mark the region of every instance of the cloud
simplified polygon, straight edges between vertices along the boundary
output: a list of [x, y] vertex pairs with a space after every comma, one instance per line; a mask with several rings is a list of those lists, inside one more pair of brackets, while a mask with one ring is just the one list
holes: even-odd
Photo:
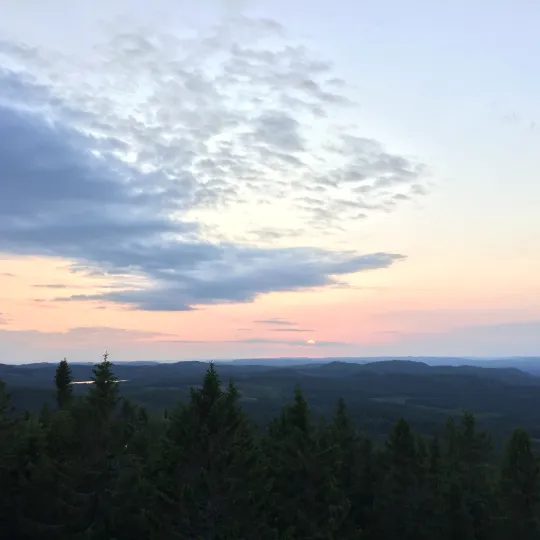
[[343, 347], [354, 346], [357, 345], [349, 342], [335, 341], [317, 341], [313, 343], [308, 343], [304, 340], [279, 340], [263, 338], [253, 338], [249, 339], [236, 341], [236, 343], [257, 344], [282, 345], [288, 346], [299, 347], [297, 346], [304, 347], [314, 348], [321, 347]]
[[0, 312], [0, 325], [6, 325], [9, 323], [9, 319], [4, 313]]
[[63, 334], [70, 337], [70, 338], [88, 340], [101, 339], [109, 339], [121, 341], [128, 340], [146, 340], [156, 338], [170, 337], [173, 334], [161, 333], [163, 332], [143, 331], [110, 327], [73, 327]]
[[[164, 311], [188, 311], [199, 305], [251, 302], [264, 293], [312, 289], [334, 284], [336, 276], [367, 270], [385, 268], [402, 259], [400, 255], [382, 253], [359, 255], [306, 248], [262, 249], [228, 244], [219, 247], [193, 243], [189, 245], [179, 243], [172, 245], [155, 247], [144, 251], [144, 256], [130, 252], [124, 255], [153, 281], [145, 288], [85, 295], [72, 295], [71, 300], [105, 300], [131, 305], [140, 309]], [[182, 260], [183, 256], [192, 256], [192, 261]], [[116, 259], [123, 254], [115, 253]]]
[[95, 139], [58, 122], [52, 123], [38, 114], [0, 104], [0, 135], [5, 142], [0, 149], [0, 159], [4, 181], [0, 182], [0, 226], [3, 232], [0, 241], [0, 251], [14, 253], [62, 256], [78, 262], [77, 270], [86, 263], [90, 269], [97, 267], [106, 272], [139, 275], [147, 284], [142, 288], [72, 296], [73, 300], [107, 300], [149, 310], [190, 310], [193, 305], [251, 301], [263, 293], [318, 287], [334, 283], [334, 276], [363, 270], [388, 267], [402, 256], [382, 253], [363, 255], [352, 253], [335, 253], [309, 248], [267, 249], [235, 244], [213, 244], [196, 237], [197, 225], [182, 220], [175, 210], [183, 205], [183, 198], [161, 185], [159, 175], [140, 172], [110, 155], [94, 155]]
[[175, 344], [173, 343], [182, 344], [227, 345], [231, 344], [246, 345], [257, 345], [259, 344], [298, 347], [308, 347], [313, 349], [319, 347], [353, 347], [359, 345], [350, 342], [334, 341], [317, 341], [313, 343], [309, 343], [305, 340], [290, 340], [276, 339], [257, 337], [243, 339], [233, 340], [210, 341], [196, 340], [158, 340], [162, 343]]
[[281, 318], [270, 318], [252, 321], [256, 324], [264, 325], [269, 326], [278, 326], [274, 328], [270, 328], [271, 331], [276, 332], [313, 332], [313, 329], [308, 329], [293, 327], [298, 325], [297, 323]]
[[146, 359], [151, 358], [160, 339], [171, 339], [174, 335], [155, 332], [142, 331], [110, 327], [78, 327], [62, 332], [43, 332], [32, 330], [14, 330], [0, 329], [0, 353], [5, 363], [21, 363], [41, 361], [56, 362], [64, 356], [76, 361], [99, 361], [106, 349], [111, 353], [113, 361], [120, 360]]
[[0, 330], [0, 342], [13, 341], [20, 341], [24, 342], [29, 341], [35, 346], [51, 344], [57, 344], [61, 342], [62, 346], [70, 346], [90, 343], [104, 346], [108, 343], [143, 342], [169, 338], [173, 337], [173, 334], [146, 331], [142, 331], [111, 327], [75, 327], [63, 332], [43, 332], [31, 330]]
[[67, 288], [67, 285], [63, 284], [59, 284], [52, 283], [48, 284], [34, 284], [33, 287], [36, 288], [55, 289], [63, 289]]
[[[76, 110], [69, 115], [77, 125], [115, 141], [115, 152], [126, 155], [141, 169], [161, 172], [182, 198], [185, 209], [224, 208], [239, 204], [269, 203], [287, 196], [293, 209], [305, 222], [324, 231], [330, 222], [354, 219], [366, 212], [392, 209], [396, 203], [395, 195], [414, 194], [413, 187], [423, 184], [427, 170], [424, 165], [387, 151], [380, 142], [358, 135], [357, 130], [341, 127], [333, 120], [350, 101], [336, 82], [331, 63], [317, 59], [303, 46], [290, 44], [282, 37], [283, 28], [275, 22], [238, 17], [192, 38], [179, 38], [153, 31], [127, 31], [95, 45], [98, 55], [89, 60], [56, 54], [54, 63], [27, 47], [5, 44], [5, 55], [24, 66], [49, 88], [55, 100], [63, 100]], [[13, 85], [13, 94], [21, 94], [21, 85]], [[309, 202], [309, 195], [318, 192], [322, 196]]]
[[282, 227], [265, 227], [265, 228], [249, 230], [248, 233], [248, 238], [252, 237], [256, 240], [264, 241], [266, 243], [271, 243], [275, 241], [278, 241], [284, 237], [299, 237], [306, 233], [306, 231], [301, 229], [286, 228]]
[[[262, 207], [283, 202], [298, 222], [323, 234], [376, 211], [391, 211], [400, 201], [398, 195], [415, 197], [421, 192], [426, 170], [423, 165], [386, 151], [382, 144], [335, 125], [329, 119], [352, 104], [334, 75], [330, 63], [314, 59], [304, 47], [282, 42], [283, 30], [275, 22], [242, 18], [195, 38], [179, 38], [154, 32], [125, 32], [95, 46], [96, 54], [88, 60], [56, 54], [54, 62], [44, 53], [16, 43], [0, 43], [0, 59], [6, 67], [0, 74], [0, 252], [64, 257], [73, 263], [73, 271], [94, 275], [125, 276], [125, 288], [75, 295], [60, 300], [113, 302], [144, 310], [179, 311], [218, 303], [251, 302], [261, 294], [318, 288], [340, 284], [338, 277], [361, 271], [384, 268], [404, 259], [403, 255], [383, 252], [366, 254], [306, 247], [270, 248], [208, 237], [206, 220], [233, 210], [240, 220]], [[269, 232], [273, 226], [261, 219], [254, 230]], [[288, 230], [270, 232], [274, 239]]]
[[19, 363], [42, 361], [54, 362], [65, 356], [74, 361], [98, 361], [105, 350], [110, 351], [113, 362], [128, 360], [161, 360], [166, 361], [199, 358], [204, 357], [208, 359], [223, 358], [237, 358], [262, 353], [263, 349], [256, 347], [275, 347], [280, 350], [284, 348], [300, 348], [314, 355], [317, 350], [326, 350], [333, 346], [348, 348], [354, 344], [347, 343], [324, 341], [312, 345], [303, 340], [288, 340], [260, 338], [216, 341], [179, 339], [175, 335], [108, 327], [78, 327], [64, 332], [12, 331], [0, 328], [0, 352], [6, 363], [14, 362]]
[[282, 318], [272, 317], [274, 318], [270, 318], [264, 319], [256, 320], [253, 322], [257, 324], [272, 325], [279, 325], [292, 326], [298, 324], [296, 323]]
[[297, 328], [273, 328], [272, 331], [277, 332], [301, 332], [299, 333], [306, 332], [311, 332], [315, 331], [313, 329]]

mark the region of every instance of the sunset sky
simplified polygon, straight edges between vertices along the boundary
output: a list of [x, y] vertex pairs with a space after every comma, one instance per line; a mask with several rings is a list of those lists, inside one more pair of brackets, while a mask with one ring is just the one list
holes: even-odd
[[3, 0], [0, 9], [0, 363], [97, 359], [107, 348], [113, 361], [299, 356], [458, 355], [483, 356], [540, 355], [540, 5], [534, 1], [322, 0], [225, 1], [149, 0]]

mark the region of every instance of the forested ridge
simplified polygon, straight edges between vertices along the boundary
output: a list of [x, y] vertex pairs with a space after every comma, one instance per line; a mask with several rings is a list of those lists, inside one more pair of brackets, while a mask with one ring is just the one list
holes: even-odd
[[12, 414], [7, 387], [0, 382], [0, 539], [174, 540], [353, 540], [527, 540], [540, 539], [540, 502], [539, 463], [530, 434], [516, 428], [500, 451], [496, 452], [488, 434], [477, 427], [474, 415], [465, 412], [459, 420], [449, 418], [434, 438], [415, 434], [405, 419], [398, 419], [382, 444], [355, 429], [343, 400], [337, 402], [333, 416], [324, 422], [310, 412], [309, 405], [299, 387], [266, 429], [256, 429], [242, 407], [236, 385], [220, 380], [214, 364], [210, 364], [201, 385], [191, 389], [190, 396], [164, 415], [150, 414], [124, 397], [107, 355], [93, 370], [93, 382], [84, 396], [74, 395], [70, 365], [62, 360], [55, 371], [56, 406], [44, 405], [39, 414]]

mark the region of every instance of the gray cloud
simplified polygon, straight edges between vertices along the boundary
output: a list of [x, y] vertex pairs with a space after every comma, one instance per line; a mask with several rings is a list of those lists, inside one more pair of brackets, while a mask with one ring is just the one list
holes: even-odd
[[101, 339], [103, 338], [115, 340], [144, 340], [154, 338], [170, 337], [172, 334], [134, 330], [111, 327], [75, 327], [62, 334], [75, 339]]
[[297, 323], [290, 321], [287, 320], [282, 318], [273, 317], [271, 318], [263, 319], [252, 321], [257, 324], [270, 325], [276, 325], [293, 326], [297, 324]]
[[36, 288], [55, 289], [63, 289], [67, 288], [67, 285], [63, 284], [57, 284], [52, 283], [48, 284], [34, 284], [33, 287]]
[[[265, 293], [340, 285], [338, 277], [359, 271], [385, 268], [405, 258], [400, 254], [336, 252], [306, 247], [274, 248], [207, 239], [198, 211], [215, 211], [236, 205], [271, 204], [279, 199], [289, 201], [306, 226], [330, 230], [329, 225], [382, 209], [390, 209], [422, 182], [424, 167], [384, 151], [381, 144], [338, 129], [332, 143], [320, 149], [310, 137], [312, 123], [351, 103], [333, 81], [331, 64], [312, 59], [304, 48], [287, 45], [266, 47], [259, 36], [276, 38], [283, 31], [269, 22], [240, 18], [233, 28], [218, 28], [209, 36], [187, 40], [153, 34], [124, 33], [97, 47], [94, 59], [84, 64], [58, 54], [54, 63], [37, 52], [11, 43], [0, 44], [0, 59], [6, 58], [19, 69], [0, 73], [0, 252], [64, 257], [76, 262], [71, 270], [88, 276], [115, 275], [125, 288], [68, 297], [59, 300], [106, 300], [141, 309], [178, 311], [215, 303], [248, 302]], [[276, 238], [281, 232], [267, 228], [266, 233]], [[320, 189], [321, 196], [307, 196]]]
[[[9, 43], [0, 48], [10, 59], [26, 66], [52, 94], [55, 103], [64, 101], [70, 104], [70, 120], [77, 126], [104, 137], [107, 147], [101, 150], [129, 156], [140, 170], [159, 172], [183, 209], [224, 208], [240, 203], [269, 203], [287, 197], [308, 225], [324, 231], [348, 219], [358, 219], [373, 211], [392, 211], [399, 200], [394, 195], [419, 197], [413, 187], [424, 184], [427, 168], [402, 156], [391, 154], [377, 141], [358, 135], [355, 129], [341, 127], [330, 120], [351, 102], [345, 95], [346, 85], [332, 74], [332, 63], [313, 59], [306, 47], [289, 45], [283, 38], [283, 28], [275, 22], [239, 17], [191, 40], [152, 32], [125, 32], [95, 46], [98, 53], [91, 62], [56, 54], [54, 63], [27, 48]], [[27, 87], [11, 82], [12, 95], [28, 95]], [[325, 134], [323, 144], [313, 140], [312, 133], [318, 130]], [[322, 197], [308, 201], [311, 192], [320, 192]]]
[[254, 132], [253, 133], [253, 142], [261, 145], [265, 145], [278, 151], [282, 151], [286, 153], [302, 151], [305, 149], [305, 144], [300, 134], [300, 123], [288, 113], [281, 111], [269, 111], [262, 114], [257, 118]]
[[71, 300], [107, 300], [149, 310], [190, 310], [193, 305], [251, 301], [263, 293], [325, 286], [335, 283], [335, 276], [369, 269], [384, 268], [401, 259], [400, 255], [381, 253], [361, 255], [351, 252], [331, 252], [310, 248], [266, 249], [228, 243], [212, 244], [197, 237], [198, 226], [180, 219], [184, 198], [176, 192], [176, 199], [162, 183], [159, 173], [142, 173], [108, 154], [95, 156], [95, 138], [67, 127], [58, 121], [52, 124], [40, 115], [8, 104], [0, 104], [0, 136], [5, 142], [0, 149], [2, 180], [0, 184], [0, 251], [12, 253], [62, 256], [78, 261], [74, 270], [93, 272], [97, 269], [107, 274], [135, 276], [146, 282], [144, 286], [95, 294], [71, 296]]
[[76, 327], [63, 332], [43, 332], [32, 330], [16, 330], [0, 329], [0, 351], [9, 353], [13, 350], [18, 351], [17, 358], [22, 351], [27, 351], [21, 355], [31, 361], [41, 358], [44, 354], [50, 358], [52, 351], [76, 349], [84, 345], [84, 353], [99, 351], [99, 355], [108, 347], [117, 345], [138, 347], [176, 337], [172, 334], [125, 329], [110, 327]]
[[277, 332], [297, 332], [301, 333], [308, 332], [313, 332], [314, 330], [313, 329], [297, 328], [273, 328], [272, 331]]
[[[163, 250], [158, 246], [145, 252], [143, 257], [132, 252], [116, 255], [128, 258], [141, 271], [153, 278], [153, 283], [144, 289], [116, 291], [91, 295], [72, 295], [71, 300], [107, 300], [124, 304], [130, 304], [140, 309], [166, 311], [192, 310], [195, 305], [251, 302], [259, 295], [265, 293], [323, 287], [335, 283], [333, 276], [386, 267], [401, 259], [399, 255], [380, 253], [368, 255], [356, 255], [306, 248], [268, 249], [223, 245], [219, 249], [203, 244], [175, 244]], [[191, 254], [191, 260], [181, 260]]]
[[300, 229], [296, 229], [273, 227], [265, 227], [263, 228], [250, 230], [247, 237], [253, 237], [257, 240], [261, 240], [267, 243], [282, 239], [284, 237], [299, 237], [307, 231]]

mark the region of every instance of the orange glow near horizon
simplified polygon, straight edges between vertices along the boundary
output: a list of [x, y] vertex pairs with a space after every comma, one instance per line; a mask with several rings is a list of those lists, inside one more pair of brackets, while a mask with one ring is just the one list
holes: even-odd
[[[400, 267], [356, 275], [351, 278], [358, 288], [348, 289], [322, 289], [312, 292], [289, 292], [262, 295], [252, 303], [205, 306], [190, 312], [153, 312], [134, 310], [110, 303], [77, 301], [59, 302], [55, 298], [96, 291], [111, 285], [111, 280], [81, 277], [68, 271], [66, 260], [29, 257], [14, 259], [0, 259], [0, 287], [3, 292], [1, 330], [3, 336], [34, 343], [37, 352], [58, 350], [58, 357], [63, 356], [63, 352], [88, 348], [97, 352], [104, 348], [124, 352], [128, 356], [139, 350], [150, 358], [157, 354], [160, 358], [180, 359], [192, 357], [285, 356], [305, 355], [297, 340], [296, 328], [317, 333], [318, 339], [306, 339], [310, 356], [355, 355], [358, 350], [397, 345], [408, 335], [446, 333], [463, 326], [504, 324], [514, 320], [521, 321], [540, 319], [540, 310], [518, 289], [524, 289], [523, 282], [514, 294], [498, 295], [490, 287], [471, 293], [468, 288], [455, 286], [454, 291], [442, 287], [425, 290], [418, 288], [393, 288], [392, 283], [398, 281]], [[260, 319], [284, 318], [294, 326], [276, 326], [254, 323]], [[368, 284], [363, 288], [359, 285], [363, 278]], [[481, 298], [482, 308], [475, 308]]]

